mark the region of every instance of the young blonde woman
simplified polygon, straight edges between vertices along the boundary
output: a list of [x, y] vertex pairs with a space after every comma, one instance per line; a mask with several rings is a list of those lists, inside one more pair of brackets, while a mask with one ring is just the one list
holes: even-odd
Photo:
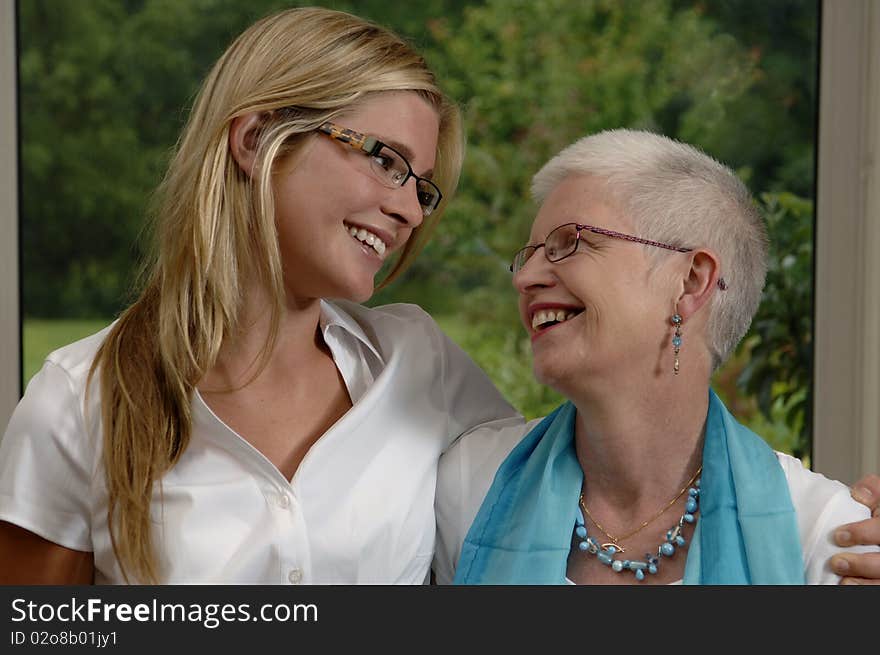
[[263, 19], [244, 32], [218, 61], [204, 83], [158, 196], [156, 256], [139, 297], [108, 329], [50, 354], [13, 415], [0, 448], [0, 583], [421, 583], [427, 580], [434, 544], [433, 501], [438, 457], [459, 434], [480, 422], [516, 414], [476, 365], [418, 307], [399, 305], [370, 310], [356, 304], [369, 298], [382, 263], [396, 256], [389, 278], [404, 270], [437, 220], [456, 183], [463, 153], [458, 110], [443, 95], [421, 57], [389, 31], [345, 13], [310, 8], [291, 10]]

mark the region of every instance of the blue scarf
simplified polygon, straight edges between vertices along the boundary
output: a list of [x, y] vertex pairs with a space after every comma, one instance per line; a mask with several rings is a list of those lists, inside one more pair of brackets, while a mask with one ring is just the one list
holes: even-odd
[[[698, 522], [687, 551], [684, 584], [804, 584], [804, 566], [797, 523], [785, 476], [773, 451], [762, 439], [736, 421], [716, 395], [710, 391], [706, 429]], [[578, 500], [584, 476], [576, 456], [574, 444], [575, 407], [567, 401], [527, 434], [502, 463], [464, 542], [454, 582], [460, 584], [564, 584]]]

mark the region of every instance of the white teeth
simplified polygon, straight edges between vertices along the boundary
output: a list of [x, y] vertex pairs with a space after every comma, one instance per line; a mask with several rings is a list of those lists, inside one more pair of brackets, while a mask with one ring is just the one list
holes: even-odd
[[351, 226], [346, 229], [351, 236], [372, 247], [379, 256], [383, 255], [387, 247], [380, 237], [365, 229]]
[[560, 323], [569, 320], [579, 314], [573, 311], [567, 312], [563, 310], [539, 310], [533, 314], [532, 323], [532, 328], [536, 330], [545, 323], [554, 322]]

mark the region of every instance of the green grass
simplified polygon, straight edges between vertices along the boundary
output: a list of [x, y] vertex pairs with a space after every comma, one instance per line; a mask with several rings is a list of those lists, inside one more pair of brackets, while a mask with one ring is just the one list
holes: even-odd
[[47, 355], [58, 348], [94, 333], [100, 330], [111, 322], [107, 320], [98, 319], [88, 320], [61, 320], [25, 319], [23, 327], [23, 385], [26, 385], [31, 378], [42, 366], [44, 360]]

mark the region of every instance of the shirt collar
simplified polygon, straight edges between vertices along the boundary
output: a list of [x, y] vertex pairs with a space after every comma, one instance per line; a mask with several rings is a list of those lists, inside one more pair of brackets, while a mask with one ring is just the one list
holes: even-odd
[[380, 363], [384, 364], [384, 359], [376, 348], [359, 323], [339, 306], [328, 301], [322, 300], [320, 302], [321, 311], [319, 322], [322, 333], [325, 337], [330, 329], [334, 326], [363, 343], [371, 353], [372, 352]]

